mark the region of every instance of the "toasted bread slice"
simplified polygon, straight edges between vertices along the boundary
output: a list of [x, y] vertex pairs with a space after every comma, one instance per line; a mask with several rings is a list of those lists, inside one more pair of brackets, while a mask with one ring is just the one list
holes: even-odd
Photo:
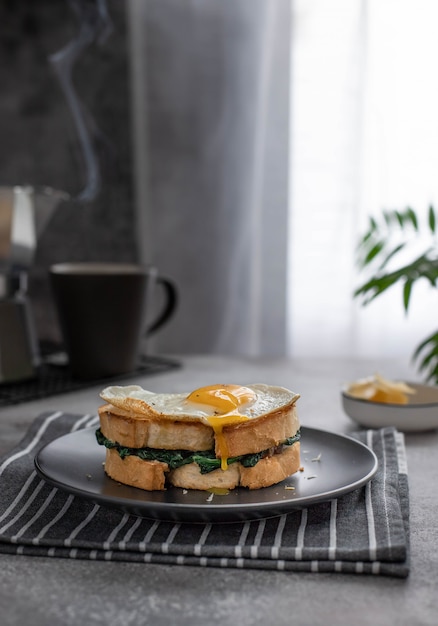
[[[134, 416], [120, 408], [107, 404], [98, 408], [102, 433], [109, 439], [123, 446], [135, 448], [149, 447], [157, 449], [203, 451], [215, 448], [216, 456], [221, 458], [221, 449], [211, 427], [201, 421], [169, 420], [160, 420], [155, 417], [148, 418]], [[236, 425], [225, 426], [222, 432], [226, 447], [228, 458], [262, 451], [278, 445], [296, 433], [299, 428], [299, 421], [294, 403], [257, 419], [252, 419]]]
[[[223, 437], [225, 441], [228, 457], [238, 456], [263, 451], [276, 446], [283, 442], [288, 438], [294, 436], [299, 429], [299, 422], [295, 404], [293, 403], [256, 419], [252, 419], [234, 426], [225, 426], [222, 432]], [[221, 458], [221, 451], [216, 437], [215, 444], [215, 450], [217, 458]]]
[[145, 461], [136, 456], [128, 456], [122, 459], [116, 449], [109, 449], [106, 451], [105, 472], [109, 477], [121, 483], [148, 491], [163, 490], [165, 489], [166, 472], [168, 471], [168, 464], [157, 461]]
[[113, 479], [121, 483], [149, 491], [165, 489], [166, 484], [188, 489], [207, 490], [218, 488], [233, 489], [240, 486], [252, 490], [270, 486], [279, 482], [300, 469], [300, 444], [297, 442], [290, 446], [286, 446], [279, 452], [262, 458], [254, 467], [244, 467], [239, 461], [229, 465], [228, 470], [217, 469], [205, 474], [201, 474], [199, 467], [196, 463], [181, 466], [177, 469], [169, 471], [168, 464], [157, 461], [145, 461], [135, 456], [127, 456], [123, 460], [115, 449], [106, 450], [105, 472]]
[[216, 488], [233, 489], [239, 485], [240, 481], [240, 463], [234, 463], [230, 465], [226, 471], [219, 469], [214, 470], [206, 474], [201, 474], [199, 466], [195, 463], [191, 463], [180, 467], [171, 471], [168, 477], [169, 484], [178, 487], [189, 489], [207, 490]]
[[159, 419], [154, 414], [150, 417], [138, 416], [113, 405], [107, 404], [98, 408], [102, 433], [109, 439], [123, 446], [138, 448], [148, 447], [161, 449], [174, 450], [181, 449], [195, 451], [211, 450], [214, 446], [214, 433], [211, 427], [199, 421], [194, 421]]
[[269, 486], [280, 482], [290, 475], [296, 472], [300, 469], [300, 443], [297, 442], [290, 446], [286, 446], [281, 453], [268, 456], [260, 460], [254, 467], [246, 468], [241, 465], [240, 472], [240, 486], [250, 489], [257, 489]]

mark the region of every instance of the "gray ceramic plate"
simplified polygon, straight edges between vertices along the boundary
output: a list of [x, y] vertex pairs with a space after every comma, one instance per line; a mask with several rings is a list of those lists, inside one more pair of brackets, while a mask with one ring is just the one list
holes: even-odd
[[363, 485], [371, 479], [377, 469], [377, 457], [368, 447], [349, 437], [311, 428], [302, 427], [301, 452], [303, 471], [298, 472], [277, 485], [259, 490], [236, 489], [223, 496], [201, 491], [188, 491], [173, 487], [161, 492], [148, 492], [120, 484], [106, 476], [103, 469], [105, 449], [96, 443], [94, 429], [88, 429], [65, 435], [51, 442], [39, 452], [35, 460], [36, 469], [45, 480], [61, 489], [104, 506], [112, 507], [137, 516], [164, 520], [188, 522], [221, 522], [257, 519], [280, 515], [297, 508], [303, 508], [315, 503], [338, 497]]

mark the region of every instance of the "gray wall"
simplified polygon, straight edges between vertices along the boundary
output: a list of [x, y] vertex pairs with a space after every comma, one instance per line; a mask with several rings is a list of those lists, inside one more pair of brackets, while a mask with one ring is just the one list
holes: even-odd
[[[132, 166], [129, 71], [125, 3], [118, 0], [106, 0], [113, 30], [102, 42], [95, 41], [85, 49], [74, 66], [74, 84], [83, 104], [100, 131], [95, 137], [94, 144], [102, 177], [101, 191], [95, 199], [85, 204], [75, 200], [86, 184], [87, 179], [82, 152], [73, 118], [62, 89], [48, 58], [78, 35], [80, 23], [73, 6], [91, 9], [92, 2], [78, 2], [74, 5], [65, 0], [0, 0], [0, 185], [27, 184], [50, 186], [68, 191], [74, 199], [60, 206], [40, 240], [30, 279], [30, 291], [40, 338], [55, 340], [59, 338], [47, 276], [50, 263], [67, 260], [114, 260], [131, 261], [137, 259], [131, 174]], [[92, 130], [92, 121], [88, 118], [88, 127]]]

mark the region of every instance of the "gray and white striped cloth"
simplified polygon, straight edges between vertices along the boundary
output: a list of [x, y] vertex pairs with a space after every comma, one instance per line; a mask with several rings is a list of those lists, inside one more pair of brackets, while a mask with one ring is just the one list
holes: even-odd
[[221, 524], [193, 524], [148, 520], [94, 504], [51, 486], [37, 475], [34, 468], [34, 457], [41, 447], [61, 435], [98, 424], [97, 416], [57, 413], [43, 414], [36, 419], [19, 445], [9, 454], [0, 460], [0, 552], [26, 555], [221, 567], [254, 568], [296, 571], [371, 574], [407, 577], [409, 572], [409, 510], [407, 473], [403, 435], [392, 428], [361, 432], [353, 435], [373, 449], [379, 459], [379, 470], [367, 485], [337, 499], [318, 504], [277, 517], [262, 520]]

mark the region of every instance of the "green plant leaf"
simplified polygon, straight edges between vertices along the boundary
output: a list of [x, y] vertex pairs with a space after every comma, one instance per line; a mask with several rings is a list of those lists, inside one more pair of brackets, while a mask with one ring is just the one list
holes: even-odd
[[428, 220], [429, 226], [432, 233], [435, 233], [436, 227], [436, 218], [433, 206], [432, 205], [429, 207]]
[[438, 386], [438, 356], [434, 354], [434, 360], [429, 363], [428, 365], [424, 364], [420, 364], [418, 367], [419, 371], [422, 372], [427, 371], [426, 377], [426, 381], [431, 381]]
[[437, 282], [438, 276], [436, 272], [436, 271], [429, 270], [431, 271], [424, 270], [423, 272], [423, 276], [427, 279], [428, 279], [432, 287], [437, 287]]
[[369, 220], [370, 226], [370, 231], [373, 232], [377, 230], [378, 230], [378, 226], [376, 220], [371, 216]]
[[410, 279], [407, 279], [404, 285], [403, 292], [403, 300], [404, 308], [406, 313], [408, 312], [410, 299], [412, 291], [412, 287], [414, 280]]
[[366, 255], [364, 260], [364, 264], [367, 265], [384, 249], [386, 242], [385, 240], [380, 240], [372, 246], [372, 247]]
[[424, 339], [417, 347], [414, 352], [413, 357], [414, 359], [418, 358], [419, 355], [428, 344], [437, 345], [438, 347], [438, 331], [433, 333], [429, 336]]
[[359, 247], [365, 245], [370, 239], [373, 235], [373, 233], [372, 231], [368, 231], [359, 242]]
[[413, 226], [416, 231], [418, 231], [418, 219], [416, 214], [412, 208], [408, 207], [406, 210], [406, 214]]
[[[438, 277], [438, 263], [422, 254], [411, 263], [392, 272], [378, 275], [372, 278], [355, 290], [353, 294], [354, 297], [363, 296], [367, 296], [363, 303], [365, 306], [373, 300], [382, 293], [399, 281], [409, 281], [413, 284], [417, 280], [421, 278], [426, 278], [431, 282]], [[406, 292], [404, 296], [404, 303], [406, 300], [406, 296], [410, 296], [410, 292]]]
[[434, 349], [426, 355], [423, 359], [420, 364], [420, 369], [422, 370], [429, 366], [433, 359], [438, 360], [438, 350]]
[[401, 228], [405, 227], [404, 226], [404, 221], [403, 214], [396, 210], [394, 212], [394, 216], [395, 216]]
[[[416, 212], [410, 207], [400, 210], [383, 210], [380, 218], [370, 217], [367, 231], [358, 245], [356, 251], [356, 260], [362, 271], [374, 269], [373, 275], [362, 283], [353, 293], [353, 297], [360, 297], [363, 305], [367, 305], [397, 283], [401, 283], [403, 306], [406, 314], [412, 301], [415, 282], [423, 278], [434, 288], [438, 288], [438, 243], [436, 237], [438, 230], [438, 214], [432, 205], [429, 208], [426, 224], [423, 219], [421, 224]], [[438, 331], [425, 339], [415, 350], [413, 358], [419, 361], [419, 370], [427, 373], [428, 380], [433, 380], [438, 386]], [[411, 262], [403, 265], [399, 262], [402, 256], [399, 252], [413, 250], [417, 242], [422, 243], [418, 238], [421, 231], [422, 236], [429, 234], [430, 243], [424, 246], [425, 251]], [[397, 268], [388, 272], [389, 266]]]
[[390, 275], [385, 275], [380, 277], [371, 279], [365, 283], [354, 292], [354, 297], [363, 296], [367, 296], [364, 301], [362, 305], [367, 305], [378, 296], [396, 283], [399, 278], [398, 276]]
[[383, 218], [387, 226], [390, 226], [393, 220], [393, 217], [394, 215], [392, 211], [389, 211], [383, 210], [382, 213]]
[[406, 247], [406, 242], [403, 242], [398, 245], [391, 251], [389, 252], [382, 262], [379, 267], [379, 271], [385, 268], [389, 261], [399, 252]]
[[413, 356], [413, 360], [416, 360], [422, 356], [422, 360], [418, 363], [418, 368], [420, 372], [428, 370], [426, 380], [435, 384], [438, 385], [438, 332], [434, 332], [434, 333], [421, 342], [414, 352]]

